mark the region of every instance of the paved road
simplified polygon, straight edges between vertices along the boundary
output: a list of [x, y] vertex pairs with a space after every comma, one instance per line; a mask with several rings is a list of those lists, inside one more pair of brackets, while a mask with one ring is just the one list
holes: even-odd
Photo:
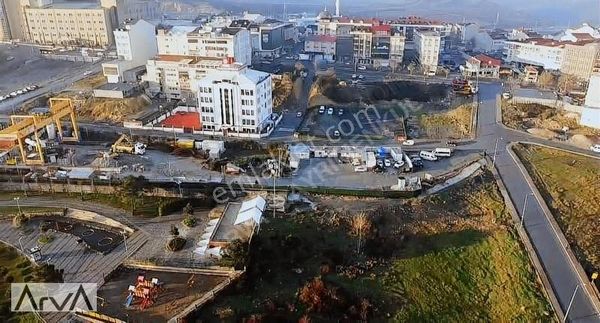
[[[496, 98], [501, 89], [500, 84], [481, 84], [480, 99], [482, 103], [479, 110], [478, 141], [469, 147], [487, 150], [488, 154], [493, 155], [495, 148], [498, 147], [496, 166], [519, 213], [523, 215], [523, 203], [526, 196], [533, 190], [515, 161], [506, 150], [508, 142], [523, 141], [529, 141], [541, 143], [561, 148], [566, 148], [572, 151], [587, 152], [564, 144], [536, 138], [520, 132], [508, 129], [501, 125], [496, 108]], [[588, 285], [589, 279], [585, 277], [580, 277], [553, 228], [549, 219], [553, 215], [544, 213], [542, 206], [543, 200], [529, 196], [524, 222], [525, 227], [543, 265], [563, 311], [566, 312], [573, 293], [577, 285]], [[568, 319], [573, 322], [600, 322], [599, 312], [592, 302], [592, 297], [581, 286], [574, 298]]]

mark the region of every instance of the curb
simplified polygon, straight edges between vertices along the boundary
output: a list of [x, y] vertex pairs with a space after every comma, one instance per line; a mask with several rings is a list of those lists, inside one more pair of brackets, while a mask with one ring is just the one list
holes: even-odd
[[[571, 266], [577, 274], [579, 283], [583, 288], [591, 302], [597, 314], [600, 312], [600, 300], [598, 297], [599, 293], [598, 290], [590, 280], [570, 247], [569, 243], [546, 203], [535, 183], [518, 157], [513, 150], [514, 145], [521, 143], [531, 144], [554, 149], [553, 147], [549, 146], [526, 142], [511, 142], [507, 147], [507, 151], [518, 167], [535, 197], [554, 232], [570, 262]], [[579, 155], [588, 157], [588, 155], [577, 153]], [[563, 151], [570, 152], [569, 150], [559, 149]]]

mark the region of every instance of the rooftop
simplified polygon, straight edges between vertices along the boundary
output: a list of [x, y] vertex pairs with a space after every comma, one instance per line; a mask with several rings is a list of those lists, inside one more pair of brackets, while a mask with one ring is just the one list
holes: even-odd
[[94, 1], [95, 2], [83, 1], [54, 1], [53, 3], [42, 8], [68, 9], [99, 9], [101, 8], [99, 3]]
[[497, 67], [501, 66], [502, 62], [500, 59], [498, 59], [482, 54], [480, 54], [473, 57], [482, 63], [486, 65], [491, 66]]

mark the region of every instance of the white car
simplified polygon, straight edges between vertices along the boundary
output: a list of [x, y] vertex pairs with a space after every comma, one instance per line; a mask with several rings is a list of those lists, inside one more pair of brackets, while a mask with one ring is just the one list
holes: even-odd
[[18, 90], [17, 92], [16, 90], [17, 95], [19, 95], [23, 94], [23, 91], [22, 90]]
[[323, 114], [325, 111], [325, 106], [320, 106], [319, 110], [319, 114]]
[[403, 161], [397, 161], [394, 165], [393, 167], [396, 169], [398, 169], [402, 167], [403, 165], [404, 167], [405, 162]]
[[364, 78], [364, 74], [363, 76], [362, 74], [358, 76], [359, 80], [363, 80]]
[[337, 130], [336, 129], [333, 133], [334, 137], [339, 137], [340, 136], [340, 132]]
[[359, 67], [358, 65], [358, 70], [365, 70], [368, 68], [364, 65], [360, 65]]
[[402, 142], [403, 145], [408, 146], [413, 146], [415, 144], [414, 140], [406, 140]]
[[356, 166], [354, 169], [355, 172], [365, 172], [367, 171], [367, 167], [364, 165], [360, 165], [362, 166]]
[[296, 116], [298, 117], [302, 117], [303, 113], [302, 115], [302, 112], [298, 111], [300, 112], [297, 112]]
[[592, 150], [593, 152], [600, 153], [600, 144], [596, 144], [592, 146], [591, 145], [590, 150]]
[[391, 167], [392, 165], [390, 160], [389, 159], [385, 159], [384, 163], [385, 167]]
[[381, 160], [377, 160], [377, 166], [381, 168], [385, 167], [384, 166], [384, 162]]
[[339, 109], [338, 111], [338, 115], [341, 116], [344, 114], [344, 110], [343, 109]]
[[327, 114], [329, 115], [333, 115], [334, 110], [331, 106], [329, 109], [328, 107]]
[[357, 74], [352, 74], [351, 78], [352, 76], [352, 79], [356, 79], [358, 77]]

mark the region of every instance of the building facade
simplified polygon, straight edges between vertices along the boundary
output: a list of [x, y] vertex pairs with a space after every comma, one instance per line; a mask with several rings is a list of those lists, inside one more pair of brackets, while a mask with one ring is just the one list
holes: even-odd
[[273, 126], [271, 118], [272, 110], [272, 86], [270, 74], [249, 69], [241, 64], [225, 64], [198, 82], [198, 103], [201, 110], [201, 122], [204, 130], [222, 131], [225, 136], [228, 132], [251, 133], [260, 133]]
[[591, 42], [591, 43], [576, 45], [578, 44], [565, 44], [563, 52], [563, 58], [560, 69], [562, 74], [563, 73], [575, 76], [581, 80], [588, 81], [596, 68], [600, 68], [600, 42]]
[[141, 80], [148, 82], [148, 91], [151, 96], [160, 95], [169, 100], [181, 100], [188, 104], [197, 106], [197, 83], [207, 75], [217, 70], [217, 68], [223, 64], [223, 60], [218, 58], [205, 58], [191, 56], [169, 55], [158, 55], [157, 57], [148, 60], [146, 66], [146, 74]]
[[329, 60], [333, 59], [336, 54], [336, 36], [324, 35], [310, 35], [306, 37], [305, 42], [304, 51], [310, 53], [318, 53], [322, 54], [328, 58]]
[[461, 66], [462, 71], [464, 76], [473, 77], [498, 78], [501, 65], [501, 60], [490, 57], [486, 55], [481, 54], [476, 56], [468, 58], [464, 67]]
[[11, 40], [11, 33], [9, 24], [8, 15], [5, 6], [5, 0], [0, 0], [0, 40], [1, 42], [5, 42]]
[[157, 49], [155, 27], [154, 25], [144, 20], [140, 20], [134, 23], [127, 23], [113, 32], [114, 36], [117, 54], [117, 60], [102, 64], [103, 72], [109, 83], [116, 83], [124, 81], [123, 74], [124, 72], [133, 68], [146, 65], [147, 61], [157, 55], [158, 51]]
[[71, 3], [60, 3], [52, 4], [42, 7], [25, 7], [25, 13], [26, 21], [28, 28], [30, 40], [34, 43], [48, 45], [72, 45], [94, 47], [106, 47], [113, 43], [113, 22], [110, 9], [99, 7], [96, 3], [80, 2], [75, 2]]
[[246, 65], [250, 65], [252, 57], [252, 50], [250, 42], [250, 35], [248, 30], [241, 28], [214, 28], [208, 27], [204, 28], [192, 26], [170, 26], [172, 27], [159, 28], [157, 35], [158, 53], [161, 55], [173, 55], [188, 56], [207, 57], [223, 59], [230, 57], [234, 58], [236, 62]]
[[424, 31], [420, 30], [416, 30], [414, 34], [414, 44], [417, 55], [417, 59], [425, 72], [433, 72], [437, 71], [441, 47], [441, 36], [439, 32], [426, 30]]
[[504, 60], [510, 63], [515, 63], [519, 65], [535, 65], [550, 70], [559, 70], [562, 64], [564, 47], [564, 42], [557, 41], [551, 39], [535, 38], [520, 42], [521, 41], [507, 41], [504, 52]]

